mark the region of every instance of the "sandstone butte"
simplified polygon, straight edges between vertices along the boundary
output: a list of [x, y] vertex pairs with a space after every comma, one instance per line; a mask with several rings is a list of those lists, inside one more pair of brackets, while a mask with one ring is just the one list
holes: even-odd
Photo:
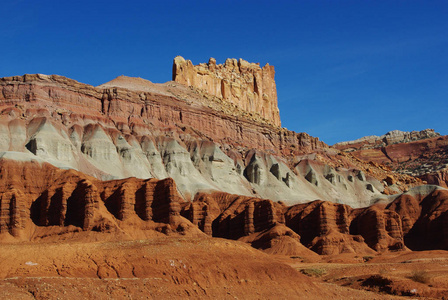
[[[160, 85], [143, 79], [121, 76], [96, 88], [61, 76], [39, 74], [0, 78], [0, 241], [2, 266], [0, 286], [10, 298], [31, 293], [34, 298], [61, 297], [66, 291], [55, 287], [69, 284], [64, 277], [85, 279], [72, 285], [68, 298], [95, 297], [94, 293], [80, 290], [96, 289], [101, 297], [123, 298], [130, 293], [137, 298], [229, 298], [285, 298], [308, 299], [344, 298], [383, 299], [382, 295], [365, 293], [326, 285], [299, 272], [290, 258], [302, 258], [302, 262], [318, 261], [321, 257], [371, 257], [393, 253], [408, 253], [412, 250], [448, 250], [448, 190], [436, 185], [422, 185], [422, 181], [410, 175], [397, 173], [376, 161], [365, 162], [353, 151], [348, 153], [327, 145], [305, 133], [296, 133], [280, 127], [273, 68], [231, 59], [221, 66], [213, 60], [197, 66], [177, 56], [173, 65], [173, 81]], [[413, 295], [448, 296], [437, 284]], [[402, 285], [391, 282], [390, 293], [407, 293]], [[56, 250], [46, 255], [39, 255], [42, 246]], [[440, 137], [429, 131], [426, 139], [415, 139], [420, 142]], [[110, 284], [103, 280], [110, 278], [122, 280]], [[363, 288], [371, 287], [368, 277]], [[396, 159], [406, 151], [396, 151]], [[397, 137], [391, 147], [402, 141]], [[135, 284], [128, 283], [129, 278], [136, 279]]]
[[276, 86], [274, 78], [275, 74], [274, 66], [267, 64], [261, 68], [259, 64], [254, 63], [250, 63], [242, 59], [227, 59], [224, 64], [217, 64], [215, 59], [211, 57], [207, 64], [204, 63], [194, 66], [190, 60], [185, 60], [182, 56], [178, 56], [174, 59], [173, 70], [173, 81], [203, 90], [210, 95], [215, 96], [236, 105], [246, 111], [252, 113], [257, 113], [268, 121], [277, 126], [281, 126], [279, 111], [277, 103], [277, 95]]

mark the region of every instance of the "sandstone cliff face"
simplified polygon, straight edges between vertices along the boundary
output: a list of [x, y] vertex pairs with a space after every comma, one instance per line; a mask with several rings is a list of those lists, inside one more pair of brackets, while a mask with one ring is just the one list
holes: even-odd
[[380, 252], [386, 250], [401, 250], [405, 249], [404, 237], [402, 227], [402, 221], [399, 214], [393, 211], [386, 209], [380, 205], [375, 205], [365, 209], [354, 211], [354, 218], [351, 224], [351, 232], [354, 234], [358, 234], [362, 236], [366, 244], [373, 249]]
[[0, 164], [0, 176], [2, 180], [0, 187], [0, 237], [9, 234], [21, 240], [41, 239], [47, 236], [83, 231], [101, 232], [132, 236], [142, 231], [179, 232], [198, 234], [200, 232], [189, 221], [180, 216], [181, 209], [180, 200], [174, 181], [170, 178], [162, 180], [150, 179], [145, 180], [133, 178], [113, 181], [101, 181], [73, 170], [63, 170], [46, 163], [32, 162], [19, 162], [6, 159], [1, 159]]
[[173, 81], [203, 90], [209, 94], [215, 96], [231, 103], [253, 114], [259, 114], [268, 121], [277, 126], [281, 125], [277, 101], [277, 95], [276, 86], [274, 78], [275, 74], [274, 67], [267, 64], [262, 68], [257, 64], [248, 62], [242, 59], [227, 59], [224, 64], [217, 64], [215, 59], [211, 57], [207, 64], [204, 63], [194, 66], [190, 60], [186, 60], [179, 55], [174, 59], [173, 66]]
[[387, 211], [380, 207], [372, 207], [355, 210], [349, 206], [321, 201], [315, 201], [310, 203], [298, 205], [289, 208], [286, 214], [286, 224], [296, 232], [300, 234], [302, 238], [302, 242], [314, 251], [320, 254], [330, 255], [344, 253], [373, 253], [373, 250], [380, 252], [391, 250], [396, 250], [405, 249], [400, 219], [397, 213]]
[[[28, 75], [0, 79], [0, 240], [37, 240], [59, 236], [63, 238], [86, 236], [134, 239], [163, 235], [182, 235], [211, 236], [239, 240], [270, 253], [289, 255], [311, 254], [372, 253], [407, 249], [447, 249], [447, 190], [429, 186], [420, 187], [400, 196], [388, 196], [421, 182], [409, 176], [391, 173], [387, 168], [374, 162], [367, 163], [330, 147], [305, 133], [296, 133], [275, 126], [276, 115], [265, 114], [269, 109], [275, 88], [273, 68], [248, 65], [243, 61], [229, 61], [221, 67], [212, 61], [207, 65], [194, 66], [177, 58], [180, 74], [192, 82], [202, 75], [204, 87], [216, 87], [213, 76], [223, 76], [221, 90], [190, 88], [175, 82], [159, 85], [140, 79], [119, 78], [99, 87], [92, 87], [60, 76]], [[398, 134], [387, 139], [386, 157], [397, 157], [396, 162], [403, 163], [403, 156], [420, 157], [428, 145], [446, 146], [444, 136], [415, 141], [409, 151], [400, 148]], [[263, 115], [255, 114], [252, 109], [261, 111]], [[188, 73], [192, 66], [196, 73]]]
[[301, 236], [302, 243], [317, 253], [327, 255], [343, 253], [368, 253], [373, 251], [367, 247], [362, 236], [354, 236], [350, 235], [350, 225], [352, 208], [348, 206], [344, 205], [330, 203], [323, 201], [314, 201], [310, 203], [292, 206], [288, 210], [285, 215], [286, 225], [292, 229]]
[[18, 241], [23, 240], [38, 240], [56, 236], [67, 237], [91, 233], [112, 234], [114, 238], [142, 238], [164, 234], [169, 235], [211, 236], [243, 241], [270, 253], [289, 255], [310, 255], [314, 253], [328, 255], [344, 253], [371, 254], [378, 252], [402, 250], [408, 247], [414, 250], [448, 249], [448, 190], [433, 186], [417, 187], [404, 194], [394, 197], [389, 205], [379, 204], [370, 207], [354, 209], [347, 205], [318, 200], [308, 203], [291, 206], [265, 199], [230, 194], [222, 192], [198, 193], [193, 201], [185, 201], [178, 192], [174, 180], [169, 178], [163, 180], [130, 178], [118, 180], [102, 181], [73, 170], [62, 170], [47, 163], [33, 162], [19, 162], [3, 158], [0, 162], [0, 240]]
[[[184, 199], [193, 199], [198, 191], [224, 191], [236, 194], [284, 201], [289, 204], [301, 203], [318, 199], [341, 201], [354, 207], [366, 206], [375, 202], [384, 190], [382, 181], [388, 174], [387, 170], [360, 162], [348, 155], [344, 155], [305, 133], [296, 133], [270, 125], [260, 119], [254, 118], [235, 107], [231, 111], [225, 102], [216, 102], [183, 86], [172, 82], [164, 85], [153, 84], [144, 80], [123, 77], [97, 88], [59, 76], [49, 76], [37, 74], [0, 79], [0, 156], [23, 161], [35, 160], [48, 162], [58, 167], [75, 169], [103, 180], [131, 177], [163, 179], [169, 177], [173, 178]], [[397, 186], [403, 188], [410, 183], [397, 179]], [[360, 171], [368, 176], [358, 176]]]
[[425, 181], [429, 184], [438, 185], [447, 188], [448, 186], [448, 169], [447, 167], [443, 167], [435, 171], [421, 175], [419, 178]]
[[387, 208], [397, 212], [401, 217], [403, 221], [404, 243], [412, 250], [448, 249], [448, 190], [438, 188], [435, 186], [426, 186], [426, 190], [422, 189], [418, 190], [412, 190], [400, 196], [393, 202], [389, 204]]
[[319, 254], [332, 255], [343, 253], [372, 254], [379, 252], [404, 250], [409, 247], [414, 250], [447, 249], [446, 224], [448, 191], [434, 186], [420, 186], [393, 198], [390, 204], [378, 204], [365, 208], [354, 209], [348, 205], [338, 204], [320, 200], [288, 207], [282, 203], [275, 203], [269, 200], [227, 194], [227, 193], [198, 194], [194, 201], [185, 205], [182, 214], [210, 235], [244, 241], [259, 249], [269, 249], [274, 253], [307, 253], [311, 250]]

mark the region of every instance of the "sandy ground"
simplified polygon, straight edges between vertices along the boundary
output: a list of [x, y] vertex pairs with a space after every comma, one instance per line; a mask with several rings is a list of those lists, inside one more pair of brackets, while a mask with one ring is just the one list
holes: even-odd
[[[340, 256], [334, 257], [292, 257], [268, 255], [243, 243], [213, 238], [162, 237], [148, 240], [95, 242], [53, 242], [0, 244], [0, 299], [181, 299], [185, 298], [214, 299], [443, 299], [448, 287], [448, 251], [434, 251], [390, 254], [373, 257]], [[425, 284], [408, 278], [418, 270], [424, 271]], [[374, 274], [382, 277], [378, 281], [387, 287], [364, 284]]]
[[383, 295], [395, 295], [408, 296], [405, 298], [432, 299], [448, 299], [448, 251], [438, 251], [404, 252], [394, 252], [371, 256], [343, 255], [336, 256], [320, 257], [320, 261], [312, 260], [305, 257], [283, 258], [284, 262], [292, 266], [293, 268], [329, 284], [356, 289], [370, 291]]

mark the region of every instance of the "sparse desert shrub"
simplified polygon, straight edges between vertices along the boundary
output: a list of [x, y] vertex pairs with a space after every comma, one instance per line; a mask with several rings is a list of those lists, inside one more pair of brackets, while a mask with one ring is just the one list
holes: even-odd
[[412, 280], [416, 282], [427, 284], [430, 282], [430, 278], [429, 273], [423, 270], [416, 270], [412, 272], [412, 274], [408, 277]]
[[320, 268], [310, 268], [308, 269], [302, 269], [301, 272], [302, 273], [308, 276], [313, 277], [320, 277], [326, 274], [328, 272], [324, 269]]
[[374, 258], [373, 256], [363, 256], [363, 261], [366, 262], [367, 262]]
[[369, 287], [370, 291], [371, 290], [382, 292], [391, 293], [391, 287], [392, 281], [386, 277], [385, 277], [381, 275], [372, 275], [364, 280], [362, 284], [362, 286]]
[[369, 277], [363, 282], [363, 286], [373, 286], [384, 287], [390, 285], [392, 281], [389, 279], [383, 276], [379, 275], [373, 275]]

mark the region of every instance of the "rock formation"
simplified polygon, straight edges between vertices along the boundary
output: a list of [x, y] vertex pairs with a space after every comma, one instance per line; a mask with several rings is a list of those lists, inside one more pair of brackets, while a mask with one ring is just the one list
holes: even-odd
[[372, 149], [384, 147], [394, 144], [401, 143], [407, 143], [411, 142], [440, 136], [440, 134], [436, 132], [432, 129], [424, 129], [426, 130], [407, 132], [398, 130], [394, 130], [387, 133], [381, 136], [367, 136], [356, 140], [338, 143], [334, 145], [334, 147], [348, 152], [353, 151], [360, 149]]
[[158, 234], [206, 235], [243, 241], [270, 253], [295, 255], [315, 253], [329, 255], [344, 253], [370, 254], [378, 252], [402, 250], [409, 248], [415, 250], [448, 249], [448, 190], [435, 186], [420, 186], [369, 207], [355, 209], [347, 205], [318, 200], [303, 204], [288, 206], [281, 202], [220, 192], [197, 193], [193, 201], [185, 201], [178, 192], [174, 180], [170, 178], [161, 180], [132, 178], [106, 181], [101, 181], [74, 170], [63, 170], [44, 162], [20, 162], [3, 158], [0, 162], [0, 239], [38, 240], [57, 235], [63, 236], [70, 233], [87, 232], [112, 233], [116, 236], [129, 237], [143, 237]]
[[435, 186], [426, 186], [426, 188], [415, 189], [401, 195], [386, 207], [390, 210], [396, 211], [400, 216], [403, 221], [403, 225], [404, 241], [407, 246], [413, 250], [448, 249], [448, 190], [439, 188]]
[[[174, 82], [155, 84], [139, 78], [120, 77], [99, 87], [89, 86], [61, 76], [37, 74], [0, 78], [0, 236], [22, 240], [36, 240], [55, 235], [99, 232], [134, 238], [157, 234], [179, 234], [220, 237], [240, 240], [271, 253], [298, 255], [302, 253], [336, 254], [350, 252], [369, 253], [405, 249], [407, 240], [413, 248], [413, 236], [420, 236], [427, 224], [439, 224], [445, 210], [427, 209], [425, 205], [430, 202], [444, 203], [444, 192], [424, 191], [419, 199], [411, 201], [415, 207], [407, 218], [402, 218], [398, 203], [408, 198], [393, 196], [422, 182], [410, 176], [397, 174], [374, 162], [366, 163], [345, 152], [341, 152], [304, 133], [295, 133], [277, 126], [278, 113], [267, 116], [268, 107], [277, 109], [273, 68], [229, 60], [221, 66], [212, 61], [207, 65], [194, 66], [178, 57], [174, 60], [175, 78], [184, 78], [193, 88]], [[205, 87], [212, 88], [217, 77], [222, 77], [221, 96], [213, 94], [213, 90], [201, 90]], [[444, 145], [444, 137], [436, 137], [435, 144]], [[389, 147], [397, 147], [397, 138], [391, 138]], [[444, 244], [433, 243], [431, 247], [444, 248]], [[428, 143], [434, 137], [413, 143]], [[264, 115], [255, 114], [253, 110], [260, 110]]]
[[351, 226], [351, 230], [352, 234], [357, 234], [361, 235], [368, 246], [377, 251], [392, 250], [401, 250], [405, 249], [405, 246], [402, 227], [402, 222], [399, 214], [380, 205], [375, 205], [362, 210], [359, 209], [354, 211], [354, 217]]
[[173, 81], [203, 90], [210, 95], [218, 97], [235, 105], [252, 114], [258, 114], [273, 124], [277, 126], [281, 125], [277, 101], [277, 95], [276, 86], [274, 78], [275, 74], [274, 67], [267, 64], [262, 68], [257, 64], [248, 62], [242, 59], [227, 59], [224, 64], [217, 64], [215, 59], [211, 57], [207, 64], [204, 63], [194, 66], [190, 60], [185, 60], [182, 56], [178, 56], [174, 59], [173, 66]]
[[[133, 178], [111, 181], [101, 181], [73, 170], [63, 170], [46, 163], [30, 162], [19, 162], [3, 159], [0, 162], [0, 174], [2, 181], [0, 188], [0, 234], [9, 234], [20, 239], [27, 240], [38, 239], [50, 235], [76, 230], [120, 233], [132, 235], [135, 230], [160, 230], [167, 233], [171, 230], [184, 232], [188, 229], [199, 232], [190, 222], [180, 216], [181, 209], [180, 198], [173, 180], [169, 178], [163, 180], [149, 179], [145, 180]], [[32, 230], [32, 228], [41, 228], [41, 230]], [[44, 228], [53, 228], [49, 232]]]
[[448, 186], [448, 169], [445, 164], [445, 167], [441, 166], [437, 169], [419, 176], [419, 178], [431, 185], [438, 185], [447, 188]]
[[434, 184], [446, 187], [448, 183], [447, 177], [448, 153], [448, 136], [442, 136], [431, 129], [427, 129], [419, 132], [415, 131], [411, 132], [393, 131], [386, 134], [381, 137], [366, 137], [355, 141], [339, 143], [333, 146], [338, 149], [349, 153], [362, 160], [383, 164], [400, 173], [418, 177], [430, 184]]
[[[312, 294], [317, 299], [332, 298], [341, 291], [321, 292], [322, 285], [298, 272], [297, 268], [309, 261], [379, 259], [393, 255], [376, 255], [391, 251], [416, 250], [448, 250], [448, 190], [439, 186], [425, 185], [417, 178], [390, 170], [412, 170], [411, 175], [423, 174], [426, 181], [443, 185], [447, 183], [446, 168], [438, 167], [445, 163], [448, 139], [428, 130], [417, 133], [391, 132], [380, 138], [369, 138], [333, 148], [305, 133], [295, 133], [279, 127], [273, 68], [228, 59], [223, 66], [213, 61], [197, 66], [179, 57], [174, 62], [174, 82], [155, 84], [144, 79], [121, 76], [96, 88], [61, 76], [39, 74], [0, 78], [0, 240], [2, 251], [3, 294], [45, 298], [60, 294], [66, 296], [66, 287], [81, 286], [79, 295], [86, 297], [86, 290], [97, 291], [99, 283], [110, 297], [123, 298], [128, 294], [166, 298], [173, 297], [308, 298]], [[324, 280], [364, 284], [363, 275], [336, 278], [332, 272]], [[370, 273], [381, 267], [376, 261], [365, 269]], [[112, 285], [100, 279], [117, 278]], [[417, 254], [406, 251], [399, 257]], [[41, 255], [43, 248], [52, 255]], [[279, 261], [290, 262], [294, 269]], [[284, 256], [276, 258], [265, 253]], [[434, 290], [440, 289], [434, 280]], [[389, 166], [382, 165], [385, 157]], [[424, 174], [424, 170], [438, 171]]]
[[[282, 251], [271, 249], [281, 245], [289, 250], [288, 254], [305, 252], [303, 246], [319, 254], [332, 255], [343, 253], [371, 254], [378, 252], [404, 250], [408, 247], [412, 249], [448, 249], [447, 236], [445, 232], [448, 190], [442, 189], [435, 186], [424, 186], [415, 188], [404, 194], [392, 198], [390, 204], [379, 204], [365, 208], [354, 209], [349, 206], [325, 201], [315, 201], [288, 207], [283, 204], [266, 200], [222, 193], [204, 194], [197, 195], [194, 201], [184, 206], [183, 215], [199, 226], [206, 234], [249, 242], [252, 246], [262, 249], [270, 249], [274, 253], [282, 253]], [[428, 228], [435, 232], [423, 237]], [[415, 241], [429, 241], [423, 245]]]
[[302, 243], [317, 253], [326, 255], [344, 253], [368, 253], [371, 251], [364, 242], [364, 239], [360, 236], [354, 236], [350, 235], [351, 214], [352, 210], [349, 206], [330, 203], [323, 201], [313, 201], [311, 203], [293, 206], [289, 208], [285, 215], [286, 225], [292, 229], [301, 236]]
[[[349, 155], [343, 155], [318, 140], [304, 133], [297, 133], [270, 125], [262, 119], [226, 102], [202, 94], [176, 83], [156, 84], [137, 78], [120, 77], [97, 88], [62, 77], [37, 74], [4, 78], [0, 80], [0, 156], [8, 159], [45, 161], [61, 168], [71, 168], [103, 180], [127, 178], [131, 176], [144, 179], [151, 178], [163, 179], [169, 177], [173, 178], [184, 199], [193, 199], [196, 193], [202, 191], [224, 191], [236, 194], [284, 201], [289, 204], [300, 203], [318, 199], [341, 201], [354, 207], [367, 206], [376, 201], [384, 192], [397, 191], [419, 183], [414, 178], [403, 176], [393, 188], [384, 189], [383, 181], [389, 174], [387, 170], [358, 161]], [[367, 180], [361, 181], [355, 176], [362, 170], [367, 176]]]

